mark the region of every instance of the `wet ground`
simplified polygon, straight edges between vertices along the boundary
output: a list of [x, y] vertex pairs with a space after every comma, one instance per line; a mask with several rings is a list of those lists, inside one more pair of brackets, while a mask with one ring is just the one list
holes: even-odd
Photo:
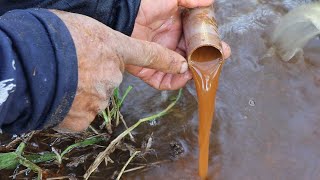
[[[320, 40], [316, 39], [309, 43], [305, 50], [305, 54], [296, 56], [294, 61], [290, 63], [282, 62], [279, 57], [268, 53], [270, 46], [269, 38], [274, 26], [282, 15], [298, 5], [309, 1], [293, 0], [216, 0], [216, 12], [220, 27], [220, 33], [224, 41], [230, 44], [233, 52], [232, 56], [226, 63], [222, 72], [217, 98], [216, 120], [212, 129], [210, 164], [210, 179], [225, 180], [315, 180], [320, 179], [320, 67], [319, 57]], [[156, 151], [151, 151], [143, 158], [136, 158], [128, 168], [134, 168], [145, 164], [149, 164], [148, 168], [124, 174], [124, 179], [135, 180], [160, 180], [165, 179], [180, 180], [197, 179], [198, 155], [197, 136], [197, 102], [192, 94], [195, 94], [194, 85], [190, 83], [181, 100], [171, 113], [163, 118], [143, 125], [134, 131], [134, 135], [140, 139], [135, 145], [140, 145], [143, 140], [152, 135], [152, 147]], [[175, 92], [161, 92], [154, 90], [135, 78], [128, 76], [123, 84], [124, 88], [131, 84], [135, 87], [129, 95], [122, 110], [129, 125], [133, 124], [135, 120], [145, 117], [165, 108], [170, 98]], [[93, 174], [92, 179], [110, 179], [114, 170], [120, 170], [123, 164], [119, 162], [116, 168], [100, 166], [98, 173]], [[114, 160], [128, 159], [128, 153], [119, 152], [110, 157]], [[76, 170], [76, 178], [83, 174], [92, 161], [86, 163]], [[72, 174], [72, 167], [65, 171]]]

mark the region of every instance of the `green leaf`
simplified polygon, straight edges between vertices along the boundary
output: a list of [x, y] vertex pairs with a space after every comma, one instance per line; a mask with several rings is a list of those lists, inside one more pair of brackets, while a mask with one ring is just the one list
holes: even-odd
[[51, 161], [56, 159], [56, 155], [55, 153], [51, 153], [47, 152], [49, 153], [39, 154], [33, 154], [24, 156], [27, 158], [25, 159], [27, 159], [33, 163], [35, 163], [35, 164], [44, 162]]
[[12, 169], [16, 168], [19, 164], [19, 161], [18, 156], [16, 152], [10, 152], [8, 153], [1, 153], [0, 156], [0, 170], [7, 169]]
[[96, 144], [98, 143], [107, 140], [103, 137], [93, 137], [89, 138], [81, 142], [77, 143], [74, 144], [65, 149], [61, 154], [62, 159], [63, 157], [63, 156], [71, 151], [75, 148], [84, 147], [91, 145]]

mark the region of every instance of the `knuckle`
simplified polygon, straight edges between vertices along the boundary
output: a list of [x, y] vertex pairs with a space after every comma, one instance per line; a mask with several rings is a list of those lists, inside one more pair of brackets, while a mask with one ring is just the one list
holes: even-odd
[[146, 52], [146, 56], [144, 64], [144, 66], [148, 66], [156, 64], [160, 59], [161, 55], [160, 51], [158, 50], [161, 48], [162, 48], [159, 44], [153, 43], [152, 42], [150, 46], [146, 45], [148, 50]]
[[177, 59], [172, 56], [169, 56], [170, 60], [169, 59], [170, 62], [168, 66], [170, 67], [168, 67], [169, 71], [174, 72], [179, 72], [179, 69], [177, 67], [180, 63]]

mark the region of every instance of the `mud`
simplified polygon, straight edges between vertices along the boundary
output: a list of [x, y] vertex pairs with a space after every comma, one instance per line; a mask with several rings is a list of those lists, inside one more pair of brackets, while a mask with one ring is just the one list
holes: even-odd
[[175, 159], [179, 158], [180, 155], [184, 153], [184, 149], [181, 143], [177, 142], [171, 142], [170, 144], [171, 152], [171, 156], [174, 160]]

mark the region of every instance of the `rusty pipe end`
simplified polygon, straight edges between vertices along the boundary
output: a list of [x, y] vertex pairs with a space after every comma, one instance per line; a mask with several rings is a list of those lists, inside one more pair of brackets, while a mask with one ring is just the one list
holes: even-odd
[[183, 23], [184, 35], [186, 43], [187, 51], [187, 57], [188, 61], [203, 62], [211, 61], [219, 59], [219, 60], [223, 60], [222, 47], [221, 41], [218, 34], [218, 27], [214, 15], [214, 9], [213, 5], [208, 7], [203, 7], [191, 9], [185, 9], [183, 13]]

